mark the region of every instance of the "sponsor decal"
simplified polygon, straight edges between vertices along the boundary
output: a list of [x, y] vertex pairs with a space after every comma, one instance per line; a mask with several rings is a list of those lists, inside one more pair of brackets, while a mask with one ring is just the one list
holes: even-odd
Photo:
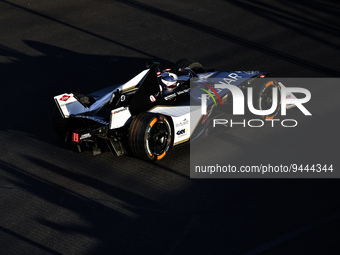
[[184, 89], [180, 91], [175, 92], [164, 97], [165, 100], [170, 100], [176, 97], [177, 96], [187, 93], [190, 91], [190, 88], [185, 88], [187, 89]]
[[124, 108], [113, 112], [113, 114], [115, 114], [128, 110], [128, 108]]
[[188, 88], [177, 92], [177, 95], [180, 95], [186, 93], [190, 91], [190, 88]]
[[156, 100], [154, 96], [152, 94], [150, 97], [150, 101], [153, 102], [157, 101]]
[[101, 119], [90, 116], [81, 115], [77, 115], [73, 117], [80, 118], [89, 119], [104, 125], [109, 125], [109, 122], [106, 121]]
[[84, 133], [86, 134], [82, 134], [80, 137], [80, 140], [86, 139], [91, 137], [92, 135], [89, 133]]
[[189, 120], [185, 118], [181, 121], [182, 122], [176, 123], [175, 127], [176, 125], [176, 128], [187, 125], [189, 124]]
[[72, 96], [67, 95], [63, 95], [60, 99], [60, 101], [65, 101], [65, 102]]
[[72, 141], [76, 143], [79, 143], [79, 134], [77, 133], [73, 133], [72, 136]]
[[170, 100], [176, 97], [176, 93], [174, 93], [169, 95], [163, 98], [166, 100]]
[[180, 137], [186, 135], [188, 131], [188, 129], [186, 128], [179, 130], [176, 132], [176, 135]]

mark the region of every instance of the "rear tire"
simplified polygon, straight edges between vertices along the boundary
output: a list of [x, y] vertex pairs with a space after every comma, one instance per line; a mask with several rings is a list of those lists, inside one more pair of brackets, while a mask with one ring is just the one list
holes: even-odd
[[131, 124], [129, 132], [129, 137], [128, 141], [130, 150], [133, 155], [144, 160], [153, 161], [162, 159], [166, 154], [171, 144], [172, 138], [171, 128], [169, 120], [165, 116], [157, 114], [147, 113], [141, 113], [135, 117]]

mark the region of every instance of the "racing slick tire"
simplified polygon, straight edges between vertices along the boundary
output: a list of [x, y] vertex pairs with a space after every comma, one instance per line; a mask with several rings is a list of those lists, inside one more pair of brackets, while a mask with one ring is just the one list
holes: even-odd
[[182, 68], [189, 68], [196, 73], [200, 73], [204, 72], [204, 70], [203, 65], [198, 62], [188, 59], [185, 58], [180, 60], [175, 64], [175, 68], [177, 69]]
[[252, 82], [253, 92], [253, 105], [255, 109], [262, 110], [267, 110], [271, 108], [272, 107], [273, 99], [273, 95], [272, 93], [274, 88], [276, 87], [278, 92], [277, 95], [277, 105], [273, 113], [269, 115], [256, 116], [261, 118], [262, 119], [268, 119], [266, 120], [274, 119], [274, 117], [278, 115], [281, 109], [281, 88], [279, 84], [274, 80], [270, 80], [259, 78]]
[[166, 154], [170, 146], [172, 141], [172, 137], [171, 128], [169, 120], [165, 116], [157, 114], [147, 113], [141, 113], [134, 118], [131, 124], [129, 131], [129, 135], [128, 140], [129, 148], [132, 154], [137, 157], [141, 159], [150, 161], [159, 160], [163, 158]]

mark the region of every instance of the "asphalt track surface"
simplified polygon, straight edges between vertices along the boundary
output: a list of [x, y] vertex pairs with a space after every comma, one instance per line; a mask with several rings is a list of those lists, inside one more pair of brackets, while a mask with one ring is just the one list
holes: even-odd
[[[155, 163], [145, 162], [128, 156], [114, 157], [108, 151], [94, 158], [90, 152], [79, 153], [64, 145], [53, 132], [51, 122], [54, 95], [69, 91], [88, 93], [128, 79], [143, 69], [147, 60], [156, 58], [165, 68], [184, 57], [195, 59], [207, 66], [227, 70], [267, 70], [275, 77], [339, 77], [340, 55], [340, 4], [336, 1], [206, 1], [131, 1], [90, 0], [30, 1], [0, 1], [0, 108], [1, 114], [0, 137], [0, 254], [334, 254], [339, 254], [338, 242], [340, 235], [339, 179], [246, 179], [198, 180], [189, 178], [189, 144], [169, 153], [165, 159]], [[270, 137], [264, 132], [255, 134], [257, 139], [245, 140], [254, 132], [247, 130], [246, 136], [239, 130], [231, 133], [225, 153], [232, 160], [245, 160], [249, 157], [275, 157], [283, 163], [305, 162], [330, 163], [339, 171], [339, 133], [340, 87], [322, 84], [311, 88], [312, 99], [308, 106], [314, 116], [307, 120], [296, 111], [291, 115], [301, 120], [302, 128], [287, 132], [281, 129], [270, 130]]]

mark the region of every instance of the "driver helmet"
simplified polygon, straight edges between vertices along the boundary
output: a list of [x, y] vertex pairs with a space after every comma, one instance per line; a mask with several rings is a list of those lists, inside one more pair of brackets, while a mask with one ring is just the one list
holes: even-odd
[[176, 74], [168, 72], [166, 73], [162, 73], [161, 78], [162, 83], [168, 87], [168, 88], [172, 88], [177, 86], [177, 82], [178, 78]]

